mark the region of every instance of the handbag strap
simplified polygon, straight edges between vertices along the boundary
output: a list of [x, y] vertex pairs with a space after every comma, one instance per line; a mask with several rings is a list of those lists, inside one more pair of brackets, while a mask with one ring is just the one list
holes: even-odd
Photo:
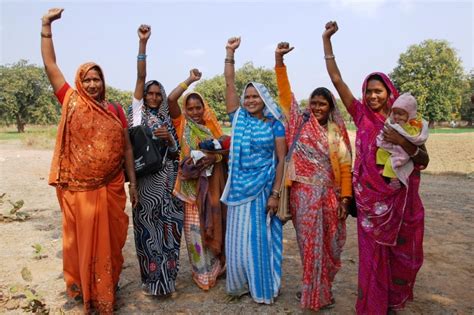
[[285, 158], [285, 161], [288, 162], [290, 161], [292, 154], [296, 146], [296, 144], [299, 138], [303, 127], [310, 117], [310, 115], [309, 111], [305, 111], [302, 116], [302, 121], [298, 128], [292, 143]]

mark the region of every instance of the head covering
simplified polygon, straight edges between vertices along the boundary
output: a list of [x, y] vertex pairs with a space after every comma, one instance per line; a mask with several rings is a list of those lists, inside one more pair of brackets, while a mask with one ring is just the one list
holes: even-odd
[[[103, 80], [103, 72], [97, 64], [89, 62], [80, 66], [76, 74], [75, 81], [77, 90], [69, 89], [66, 93], [62, 107], [61, 121], [58, 127], [58, 131], [49, 180], [49, 184], [71, 190], [79, 191], [92, 190], [105, 185], [117, 175], [122, 169], [125, 141], [123, 134], [123, 128], [119, 118], [88, 95], [83, 86], [82, 81], [84, 77], [90, 69], [97, 68]], [[105, 98], [105, 80], [104, 87], [101, 97]]]
[[85, 63], [80, 66], [76, 73], [75, 79], [75, 83], [77, 90], [78, 93], [84, 98], [92, 99], [85, 90], [82, 82], [84, 78], [89, 71], [93, 69], [97, 70], [102, 81], [103, 85], [103, 87], [100, 96], [100, 101], [106, 100], [105, 99], [105, 82], [103, 72], [99, 65], [96, 64], [92, 62], [87, 62], [89, 63]]
[[409, 93], [405, 93], [401, 95], [400, 95], [392, 105], [392, 109], [397, 108], [401, 109], [407, 112], [408, 114], [408, 118], [409, 120], [414, 119], [417, 117], [417, 102], [415, 98]]
[[[196, 92], [192, 92], [185, 95], [182, 102], [182, 109], [184, 118], [177, 131], [179, 142], [181, 146], [180, 161], [184, 161], [190, 154], [191, 150], [199, 150], [199, 143], [205, 140], [214, 138], [216, 139], [223, 135], [223, 132], [214, 112], [205, 101], [201, 94]], [[175, 186], [174, 192], [181, 200], [189, 202], [195, 202], [197, 195], [197, 180], [181, 180], [181, 176], [178, 176]], [[191, 95], [197, 95], [200, 99], [204, 107], [203, 120], [205, 124], [200, 124], [193, 121], [186, 112], [186, 105], [187, 101]]]
[[390, 94], [387, 101], [387, 105], [389, 109], [393, 106], [392, 105], [398, 97], [399, 96], [399, 92], [398, 91], [392, 82], [387, 75], [381, 72], [374, 72], [370, 74], [365, 78], [362, 88], [362, 103], [368, 107], [365, 97], [366, 92], [368, 83], [374, 76], [378, 76], [382, 79], [384, 84], [388, 89], [389, 94]]
[[266, 86], [260, 83], [254, 82], [248, 82], [244, 88], [242, 93], [240, 103], [243, 108], [245, 97], [245, 92], [249, 86], [254, 86], [265, 105], [263, 111], [263, 115], [268, 118], [272, 117], [280, 121], [284, 120], [281, 109], [279, 107], [270, 94]]
[[[229, 176], [221, 200], [228, 205], [239, 205], [248, 202], [257, 198], [262, 191], [268, 196], [270, 193], [275, 176], [275, 169], [276, 165], [273, 126], [276, 120], [283, 120], [282, 112], [271, 96], [266, 87], [262, 84], [254, 82], [250, 82], [244, 88], [241, 98], [241, 105], [234, 114], [230, 155]], [[245, 94], [246, 89], [251, 85], [256, 89], [264, 104], [263, 113], [266, 118], [266, 121], [254, 117], [243, 107]]]
[[[334, 104], [329, 113], [327, 130], [321, 125], [308, 106], [301, 115], [295, 96], [292, 95], [291, 115], [292, 119], [288, 122], [288, 126], [286, 135], [288, 146], [291, 146], [302, 123], [305, 112], [309, 114], [309, 120], [302, 128], [300, 137], [293, 153], [288, 168], [288, 179], [313, 184], [332, 184], [333, 173], [325, 172], [326, 168], [321, 164], [329, 154], [329, 158], [332, 164], [338, 161], [339, 141], [343, 141], [348, 152], [351, 154], [351, 147], [349, 138], [342, 115], [336, 105], [336, 101], [332, 93], [328, 89], [324, 88], [324, 92], [330, 97], [330, 101]], [[334, 175], [338, 175], [338, 165], [333, 165]], [[315, 174], [318, 174], [319, 183], [314, 183]], [[339, 177], [336, 184], [339, 185]]]

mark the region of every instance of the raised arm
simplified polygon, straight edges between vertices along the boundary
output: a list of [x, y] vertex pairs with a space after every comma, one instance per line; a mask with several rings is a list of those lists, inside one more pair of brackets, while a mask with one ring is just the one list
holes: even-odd
[[234, 55], [235, 51], [239, 46], [241, 41], [240, 37], [233, 37], [228, 40], [226, 47], [226, 53], [224, 73], [226, 88], [225, 98], [226, 106], [227, 113], [232, 113], [236, 111], [239, 106], [239, 101], [236, 90], [235, 83], [235, 70], [234, 63], [235, 65]]
[[277, 85], [278, 87], [279, 103], [283, 110], [283, 111], [288, 120], [291, 106], [292, 99], [291, 92], [291, 88], [286, 69], [283, 59], [284, 55], [288, 53], [295, 48], [290, 46], [288, 42], [280, 42], [277, 46], [275, 50], [275, 68]]
[[151, 35], [151, 26], [143, 24], [141, 24], [137, 31], [139, 39], [139, 47], [137, 59], [137, 77], [135, 90], [134, 95], [134, 99], [141, 100], [143, 97], [144, 89], [146, 77], [146, 46], [149, 39]]
[[332, 35], [338, 31], [338, 27], [336, 22], [330, 21], [325, 26], [325, 30], [322, 36], [323, 40], [324, 54], [324, 59], [325, 57], [327, 71], [330, 77], [332, 82], [339, 94], [343, 103], [349, 112], [355, 98], [347, 85], [343, 80], [340, 72], [337, 65], [333, 52], [331, 40]]
[[56, 63], [56, 59], [51, 30], [51, 25], [54, 20], [62, 18], [60, 17], [64, 9], [60, 8], [54, 8], [49, 10], [42, 18], [41, 43], [41, 52], [43, 61], [45, 68], [46, 73], [51, 84], [55, 93], [65, 84], [65, 79], [57, 64]]
[[188, 78], [177, 86], [173, 90], [168, 97], [168, 103], [170, 116], [174, 119], [179, 117], [181, 115], [181, 111], [178, 103], [178, 99], [191, 84], [197, 81], [202, 77], [202, 73], [197, 69], [191, 69], [190, 73]]

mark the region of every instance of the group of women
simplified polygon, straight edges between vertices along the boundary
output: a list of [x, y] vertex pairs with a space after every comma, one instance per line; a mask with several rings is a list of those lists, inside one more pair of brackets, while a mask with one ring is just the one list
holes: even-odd
[[[63, 220], [63, 251], [64, 275], [69, 296], [83, 301], [85, 312], [112, 313], [123, 261], [122, 251], [127, 235], [128, 218], [125, 212], [124, 168], [130, 181], [129, 192], [133, 210], [134, 236], [143, 292], [147, 295], [166, 296], [174, 292], [179, 266], [179, 251], [183, 227], [194, 282], [205, 291], [216, 285], [217, 278], [225, 273], [227, 294], [236, 298], [248, 293], [258, 303], [272, 304], [280, 293], [282, 256], [282, 221], [274, 214], [278, 211], [281, 183], [291, 185], [290, 206], [303, 266], [301, 291], [297, 293], [302, 308], [316, 310], [334, 306], [332, 283], [341, 265], [341, 254], [345, 239], [345, 221], [351, 199], [355, 198], [358, 209], [357, 221], [359, 240], [359, 283], [356, 309], [358, 314], [383, 314], [403, 307], [406, 301], [412, 299], [415, 278], [423, 260], [422, 248], [424, 211], [419, 195], [420, 169], [427, 166], [429, 159], [425, 148], [413, 145], [392, 129], [383, 129], [384, 140], [401, 146], [416, 164], [408, 185], [395, 188], [387, 184], [380, 175], [375, 161], [376, 139], [398, 93], [388, 77], [381, 73], [370, 74], [364, 82], [362, 101], [357, 100], [342, 79], [332, 51], [331, 36], [338, 30], [335, 22], [326, 23], [323, 40], [327, 71], [341, 99], [357, 126], [355, 167], [351, 169], [352, 156], [348, 134], [332, 93], [324, 87], [315, 89], [310, 95], [307, 108], [300, 108], [292, 92], [283, 59], [292, 49], [288, 43], [279, 43], [275, 51], [275, 68], [279, 93], [279, 106], [273, 99], [265, 86], [257, 82], [247, 83], [239, 99], [235, 84], [234, 55], [240, 44], [240, 38], [232, 38], [227, 41], [224, 74], [226, 83], [225, 100], [232, 127], [231, 148], [201, 149], [204, 141], [222, 139], [223, 133], [214, 113], [200, 94], [193, 91], [183, 96], [181, 107], [178, 101], [190, 84], [201, 79], [201, 73], [196, 69], [167, 96], [162, 85], [156, 80], [146, 81], [146, 48], [152, 29], [145, 24], [138, 28], [139, 43], [136, 86], [128, 115], [118, 105], [106, 102], [104, 74], [98, 65], [89, 62], [79, 67], [75, 80], [75, 89], [69, 87], [57, 65], [51, 31], [52, 22], [61, 17], [63, 9], [51, 9], [42, 17], [41, 48], [45, 69], [54, 91], [63, 107], [49, 181], [56, 189]], [[163, 168], [158, 172], [136, 178], [128, 129], [140, 125], [149, 128], [155, 137], [162, 139]], [[287, 175], [284, 179], [285, 158], [292, 146]]]

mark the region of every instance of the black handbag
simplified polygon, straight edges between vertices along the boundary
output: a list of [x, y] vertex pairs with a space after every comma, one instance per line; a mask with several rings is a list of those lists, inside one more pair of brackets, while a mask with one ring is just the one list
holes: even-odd
[[130, 140], [133, 148], [134, 162], [135, 173], [137, 178], [160, 171], [163, 167], [164, 161], [166, 159], [167, 151], [167, 146], [163, 156], [160, 149], [166, 146], [161, 139], [154, 139], [150, 129], [142, 125], [138, 125], [129, 129]]

